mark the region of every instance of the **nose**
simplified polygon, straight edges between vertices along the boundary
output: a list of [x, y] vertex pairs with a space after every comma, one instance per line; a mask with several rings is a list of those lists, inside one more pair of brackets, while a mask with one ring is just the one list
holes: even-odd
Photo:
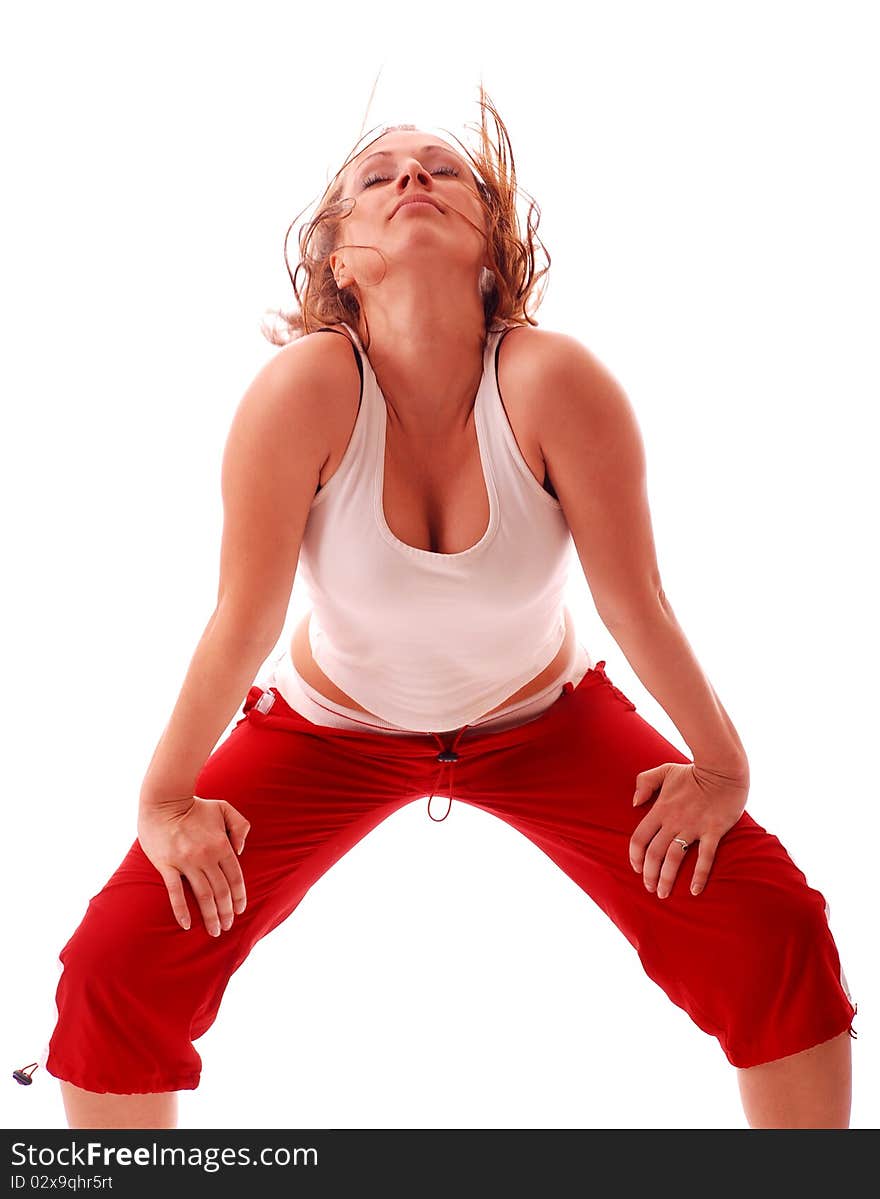
[[430, 186], [431, 182], [431, 177], [429, 172], [422, 167], [418, 160], [414, 156], [404, 160], [398, 179], [398, 183], [403, 179], [412, 176], [417, 179], [421, 184]]

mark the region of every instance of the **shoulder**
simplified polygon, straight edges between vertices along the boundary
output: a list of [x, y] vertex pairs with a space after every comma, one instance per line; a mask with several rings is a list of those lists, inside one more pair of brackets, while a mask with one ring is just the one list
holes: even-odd
[[281, 349], [267, 364], [267, 368], [282, 381], [286, 379], [293, 383], [307, 382], [325, 395], [334, 393], [352, 379], [358, 384], [359, 375], [353, 342], [344, 330], [328, 334], [317, 330], [299, 337]]
[[295, 339], [280, 349], [266, 361], [248, 388], [242, 403], [245, 412], [251, 410], [261, 414], [261, 419], [275, 423], [280, 436], [290, 433], [300, 435], [306, 426], [313, 428], [316, 437], [324, 437], [330, 443], [335, 440], [342, 425], [357, 412], [360, 394], [360, 377], [353, 344], [345, 332], [330, 334], [315, 331]]
[[504, 336], [502, 353], [517, 372], [528, 377], [591, 384], [612, 376], [595, 353], [574, 336], [563, 332], [528, 326], [512, 326]]
[[499, 359], [499, 385], [516, 391], [530, 411], [532, 427], [539, 440], [573, 427], [611, 420], [631, 420], [631, 406], [619, 381], [597, 355], [575, 336], [563, 332], [530, 326], [514, 326], [504, 335]]
[[356, 413], [359, 396], [359, 374], [351, 347], [343, 344], [343, 339], [351, 341], [346, 334], [330, 335], [316, 331], [295, 339], [274, 353], [262, 366], [247, 388], [237, 408], [233, 421], [234, 435], [286, 445], [291, 436], [319, 445], [326, 445], [328, 454], [340, 420], [344, 420], [348, 409]]

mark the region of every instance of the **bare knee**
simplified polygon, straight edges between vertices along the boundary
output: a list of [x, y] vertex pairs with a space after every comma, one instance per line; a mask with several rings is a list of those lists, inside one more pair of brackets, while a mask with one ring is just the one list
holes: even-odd
[[63, 1080], [59, 1080], [69, 1128], [176, 1128], [178, 1116], [178, 1091], [167, 1092], [122, 1094], [90, 1092]]

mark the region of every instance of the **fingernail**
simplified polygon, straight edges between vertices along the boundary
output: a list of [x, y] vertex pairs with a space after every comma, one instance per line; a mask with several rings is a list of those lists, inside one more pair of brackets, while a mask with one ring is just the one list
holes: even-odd
[[695, 895], [699, 894], [703, 888], [699, 885], [692, 885], [691, 890], [691, 894]]

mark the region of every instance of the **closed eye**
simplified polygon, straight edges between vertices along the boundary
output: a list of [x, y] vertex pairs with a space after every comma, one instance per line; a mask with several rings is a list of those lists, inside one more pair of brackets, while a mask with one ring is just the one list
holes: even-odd
[[[362, 189], [366, 188], [382, 180], [387, 181], [393, 177], [383, 176], [377, 173], [375, 173], [366, 177], [362, 183]], [[431, 174], [448, 174], [454, 176], [460, 176], [459, 170], [450, 166], [442, 166], [431, 172]]]

